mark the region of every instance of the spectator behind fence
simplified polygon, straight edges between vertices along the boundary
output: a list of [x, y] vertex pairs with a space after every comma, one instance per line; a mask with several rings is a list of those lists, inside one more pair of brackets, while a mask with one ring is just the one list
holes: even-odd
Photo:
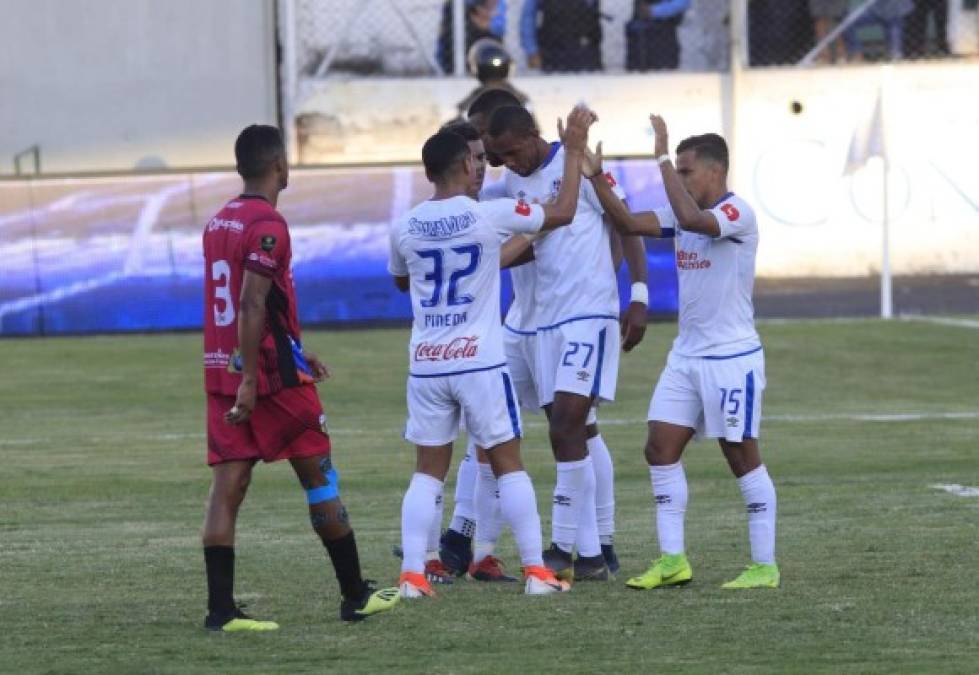
[[[467, 52], [477, 40], [488, 38], [501, 41], [505, 33], [506, 21], [506, 0], [465, 0], [466, 15], [465, 26], [465, 39]], [[442, 15], [436, 46], [436, 60], [445, 74], [452, 74], [454, 70], [453, 17], [453, 0], [444, 0]]]
[[[849, 13], [849, 0], [809, 0], [809, 10], [813, 20], [814, 37], [817, 43], [823, 40], [840, 22]], [[844, 58], [845, 51], [842, 37], [838, 37], [823, 50], [818, 56], [818, 61], [822, 63], [830, 63], [835, 62], [837, 58]]]
[[749, 57], [751, 66], [796, 64], [813, 46], [813, 28], [807, 0], [752, 0], [748, 3], [749, 45]]
[[527, 56], [528, 64], [531, 68], [540, 68], [546, 72], [600, 71], [603, 67], [601, 50], [602, 34], [600, 0], [525, 0], [521, 16], [520, 29], [521, 44]]
[[935, 50], [938, 54], [945, 55], [950, 53], [947, 36], [947, 29], [949, 4], [948, 0], [914, 0], [914, 7], [904, 20], [904, 54], [909, 57], [920, 57], [928, 54], [927, 42], [928, 20], [930, 16], [935, 23]]
[[853, 62], [864, 61], [863, 46], [859, 33], [861, 29], [870, 26], [878, 26], [883, 29], [889, 57], [892, 61], [902, 58], [902, 49], [904, 18], [911, 12], [914, 6], [912, 0], [876, 0], [861, 17], [856, 20], [851, 27], [845, 31], [844, 36], [849, 60]]
[[679, 65], [680, 47], [677, 35], [677, 30], [690, 6], [690, 0], [635, 0], [633, 18], [625, 25], [626, 45], [626, 66], [628, 70], [638, 71], [676, 69]]

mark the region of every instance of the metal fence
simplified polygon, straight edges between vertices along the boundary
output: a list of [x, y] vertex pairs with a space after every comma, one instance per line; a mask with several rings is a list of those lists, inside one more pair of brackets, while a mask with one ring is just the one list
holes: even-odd
[[[321, 78], [329, 75], [382, 76], [466, 75], [465, 51], [477, 40], [485, 37], [503, 43], [511, 55], [517, 72], [644, 71], [656, 70], [723, 71], [730, 67], [731, 41], [745, 44], [743, 65], [758, 66], [800, 64], [816, 64], [943, 57], [977, 52], [977, 0], [279, 0], [282, 36], [289, 59], [299, 78]], [[456, 51], [453, 45], [464, 42], [466, 49]], [[746, 21], [731, 20], [745, 15]]]

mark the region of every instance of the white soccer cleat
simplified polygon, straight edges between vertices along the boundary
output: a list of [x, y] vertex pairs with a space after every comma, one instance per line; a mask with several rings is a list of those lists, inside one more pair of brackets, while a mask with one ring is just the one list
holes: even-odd
[[435, 593], [424, 574], [412, 572], [404, 572], [400, 575], [399, 582], [399, 592], [401, 597], [407, 599], [412, 599], [426, 597], [435, 597]]
[[540, 566], [528, 566], [523, 569], [525, 580], [525, 594], [530, 595], [544, 595], [567, 592], [570, 590], [571, 586], [568, 582], [558, 579], [551, 570], [546, 567]]

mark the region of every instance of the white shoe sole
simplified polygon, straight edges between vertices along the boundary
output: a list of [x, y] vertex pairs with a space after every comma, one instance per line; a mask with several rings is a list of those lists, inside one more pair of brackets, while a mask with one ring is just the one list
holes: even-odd
[[399, 588], [400, 598], [409, 599], [425, 598], [430, 596], [412, 584], [408, 583], [402, 583]]
[[525, 595], [545, 595], [566, 592], [570, 590], [570, 586], [566, 584], [562, 584], [558, 586], [545, 582], [534, 577], [530, 577], [526, 580], [525, 591]]

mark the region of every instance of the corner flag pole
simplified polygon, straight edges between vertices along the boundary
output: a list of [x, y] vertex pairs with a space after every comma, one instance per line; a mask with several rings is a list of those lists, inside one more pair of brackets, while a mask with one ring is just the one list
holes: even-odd
[[883, 159], [883, 187], [882, 192], [883, 198], [881, 280], [880, 290], [881, 294], [881, 319], [890, 319], [893, 315], [893, 303], [892, 280], [890, 260], [889, 231], [889, 194], [888, 190], [889, 160], [885, 152]]

